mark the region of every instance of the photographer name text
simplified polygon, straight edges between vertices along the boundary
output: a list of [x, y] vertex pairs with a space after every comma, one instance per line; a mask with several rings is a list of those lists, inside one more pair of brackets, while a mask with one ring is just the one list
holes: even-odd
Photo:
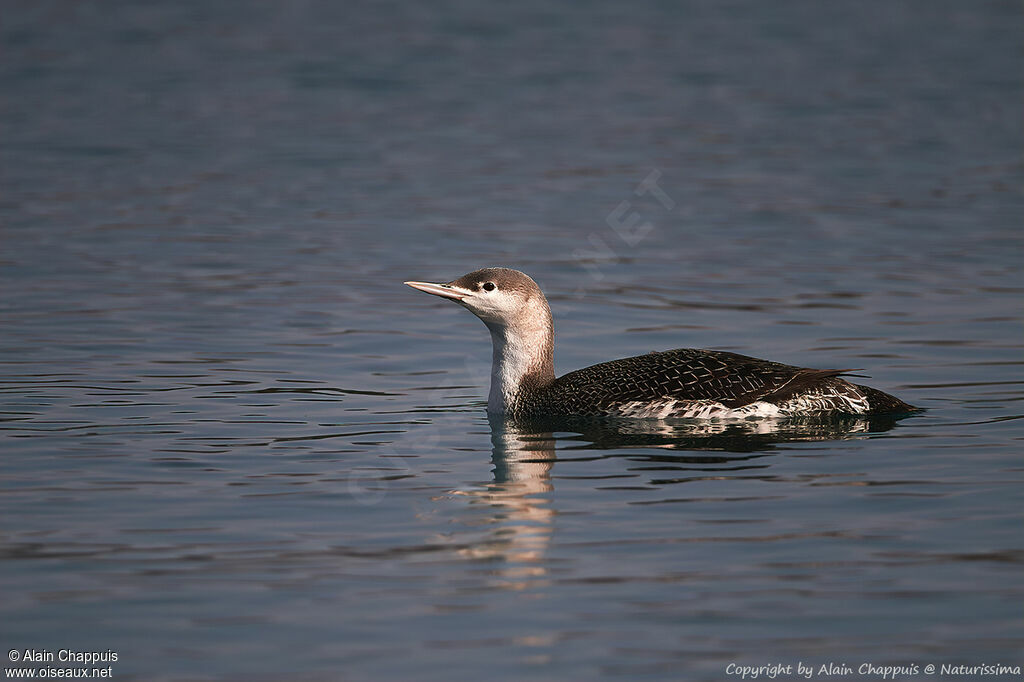
[[935, 675], [952, 677], [963, 676], [994, 676], [1009, 675], [1021, 677], [1021, 665], [991, 664], [987, 663], [975, 664], [930, 664], [920, 665], [916, 663], [901, 665], [862, 663], [854, 667], [844, 663], [836, 663], [832, 662], [816, 665], [799, 662], [795, 666], [791, 664], [776, 663], [763, 665], [743, 665], [730, 662], [725, 669], [725, 674], [747, 680], [795, 677], [810, 679], [815, 677], [830, 678], [852, 676], [870, 677], [885, 680], [893, 680], [921, 675], [931, 676]]

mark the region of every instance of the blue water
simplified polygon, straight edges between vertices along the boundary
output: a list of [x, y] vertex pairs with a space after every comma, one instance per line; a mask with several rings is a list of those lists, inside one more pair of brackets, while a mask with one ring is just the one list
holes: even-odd
[[[5, 2], [0, 21], [0, 644], [9, 649], [116, 651], [112, 677], [123, 680], [720, 680], [730, 663], [1024, 664], [1022, 489], [1024, 121], [1020, 39], [1024, 13], [1016, 2], [790, 3], [587, 3], [81, 2]], [[402, 286], [404, 279], [445, 281], [487, 264], [529, 271], [549, 295], [556, 321], [556, 371], [675, 346], [721, 348], [811, 367], [864, 367], [866, 382], [927, 410], [895, 423], [725, 427], [637, 423], [530, 434], [485, 417], [490, 350], [485, 328], [463, 309]]]

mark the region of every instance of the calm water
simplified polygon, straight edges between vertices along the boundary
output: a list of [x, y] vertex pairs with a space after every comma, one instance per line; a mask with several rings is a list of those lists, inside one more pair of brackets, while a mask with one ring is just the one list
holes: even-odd
[[[78, 2], [6, 2], [0, 22], [0, 557], [0, 644], [7, 648], [117, 652], [112, 675], [121, 680], [724, 680], [729, 663], [1024, 664], [1022, 230], [1022, 11], [1019, 3], [595, 3]], [[533, 433], [489, 423], [484, 412], [490, 347], [484, 327], [465, 311], [402, 286], [403, 279], [447, 280], [486, 264], [526, 269], [548, 293], [556, 316], [558, 373], [615, 357], [683, 346], [723, 348], [813, 367], [864, 367], [871, 383], [928, 410], [904, 421], [703, 428], [694, 424], [602, 424]]]

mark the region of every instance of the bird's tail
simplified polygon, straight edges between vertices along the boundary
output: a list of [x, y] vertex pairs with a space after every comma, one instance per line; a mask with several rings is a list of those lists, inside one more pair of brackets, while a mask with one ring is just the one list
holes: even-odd
[[891, 395], [870, 387], [861, 385], [856, 385], [859, 391], [867, 398], [870, 408], [868, 414], [875, 415], [885, 415], [907, 414], [920, 411], [922, 409], [911, 405]]

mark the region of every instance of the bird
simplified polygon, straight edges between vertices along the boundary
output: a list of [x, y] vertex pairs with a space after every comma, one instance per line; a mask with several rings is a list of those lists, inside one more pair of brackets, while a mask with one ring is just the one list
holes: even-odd
[[841, 377], [855, 369], [810, 369], [724, 351], [686, 348], [656, 352], [596, 364], [555, 378], [553, 318], [545, 295], [529, 274], [503, 267], [486, 267], [445, 283], [409, 281], [403, 283], [420, 291], [450, 300], [472, 311], [488, 328], [492, 341], [492, 364], [487, 413], [513, 419], [564, 417], [617, 417], [651, 419], [683, 418], [706, 419], [742, 419], [853, 415], [900, 415], [914, 412], [918, 409], [880, 390], [852, 383]]

